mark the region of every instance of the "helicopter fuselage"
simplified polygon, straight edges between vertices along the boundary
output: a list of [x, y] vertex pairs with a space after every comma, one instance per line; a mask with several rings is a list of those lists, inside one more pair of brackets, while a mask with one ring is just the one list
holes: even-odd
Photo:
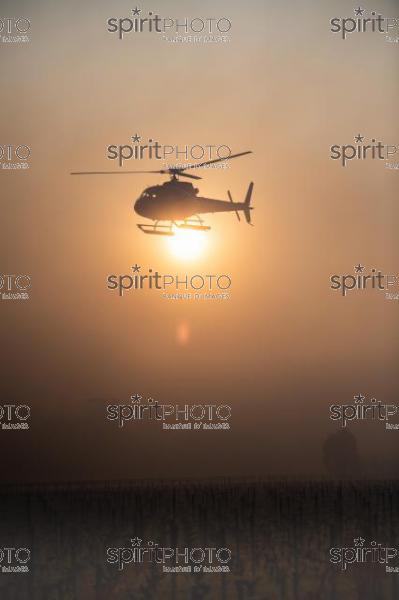
[[[251, 199], [254, 183], [250, 182], [245, 198], [243, 202], [234, 202], [229, 190], [227, 193], [229, 201], [198, 196], [199, 190], [191, 183], [178, 179], [182, 177], [194, 179], [202, 179], [197, 175], [184, 172], [188, 170], [201, 168], [222, 161], [234, 159], [251, 153], [251, 150], [230, 155], [225, 158], [217, 158], [200, 163], [157, 170], [137, 171], [80, 171], [70, 173], [74, 175], [110, 175], [121, 174], [125, 175], [147, 173], [168, 175], [172, 178], [162, 184], [146, 188], [134, 204], [134, 209], [137, 214], [156, 222], [152, 224], [137, 224], [138, 228], [145, 233], [163, 235], [174, 235], [174, 228], [179, 228], [206, 231], [211, 228], [204, 224], [200, 214], [222, 212], [235, 212], [237, 219], [241, 220], [238, 212], [242, 211], [247, 223], [251, 225]], [[170, 224], [159, 224], [158, 221], [166, 221]]]
[[141, 216], [157, 221], [177, 221], [186, 219], [194, 215], [210, 213], [242, 210], [244, 207], [244, 203], [234, 203], [227, 201], [202, 197], [198, 196], [198, 189], [188, 182], [184, 182], [173, 179], [163, 184], [146, 188], [141, 195], [136, 201], [134, 207], [135, 212]]

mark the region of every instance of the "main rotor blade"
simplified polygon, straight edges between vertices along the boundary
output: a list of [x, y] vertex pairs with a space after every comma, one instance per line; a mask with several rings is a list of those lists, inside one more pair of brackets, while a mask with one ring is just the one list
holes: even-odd
[[252, 151], [244, 151], [246, 152], [239, 153], [222, 158], [215, 159], [197, 164], [193, 164], [181, 170], [183, 171], [187, 169], [198, 168], [211, 164], [219, 162], [228, 160], [245, 155], [252, 153]]
[[150, 170], [146, 171], [117, 171], [95, 172], [72, 172], [69, 174], [74, 175], [100, 175], [121, 174], [142, 174], [146, 173], [163, 174], [168, 174], [169, 171], [165, 170], [155, 170], [153, 171]]
[[178, 172], [177, 175], [180, 177], [184, 177], [198, 180], [201, 179], [202, 179], [202, 177], [195, 175], [190, 174], [182, 172]]

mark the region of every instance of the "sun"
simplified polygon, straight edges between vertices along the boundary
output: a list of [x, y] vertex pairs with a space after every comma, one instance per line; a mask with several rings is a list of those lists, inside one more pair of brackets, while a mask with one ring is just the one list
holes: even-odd
[[184, 260], [190, 260], [195, 259], [201, 256], [206, 248], [207, 240], [206, 233], [202, 231], [196, 231], [185, 229], [174, 228], [174, 236], [169, 237], [167, 240], [171, 253], [177, 258]]

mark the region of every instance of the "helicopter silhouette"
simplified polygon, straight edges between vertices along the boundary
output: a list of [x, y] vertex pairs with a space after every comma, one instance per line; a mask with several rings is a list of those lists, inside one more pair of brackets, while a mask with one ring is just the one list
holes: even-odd
[[178, 167], [160, 170], [135, 171], [74, 172], [70, 175], [140, 174], [147, 173], [170, 175], [170, 179], [162, 184], [146, 188], [135, 202], [134, 209], [138, 215], [152, 220], [155, 223], [141, 223], [136, 226], [145, 233], [171, 236], [175, 235], [174, 226], [181, 229], [207, 231], [211, 229], [199, 215], [220, 212], [234, 212], [240, 222], [239, 210], [243, 212], [247, 223], [252, 225], [250, 212], [253, 208], [250, 204], [254, 183], [250, 182], [244, 202], [234, 202], [230, 192], [227, 192], [229, 200], [220, 200], [198, 196], [199, 189], [194, 187], [192, 183], [180, 181], [179, 176], [199, 180], [203, 177], [184, 172], [189, 169], [198, 168], [222, 161], [228, 160], [252, 153], [251, 150], [225, 157], [183, 167]]

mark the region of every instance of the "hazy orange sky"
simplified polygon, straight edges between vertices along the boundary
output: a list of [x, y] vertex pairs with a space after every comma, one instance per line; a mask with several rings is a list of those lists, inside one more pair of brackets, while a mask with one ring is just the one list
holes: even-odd
[[[247, 2], [244, 7], [225, 1], [147, 3], [140, 8], [168, 17], [226, 16], [232, 23], [229, 43], [173, 44], [151, 34], [133, 34], [121, 40], [107, 32], [106, 19], [129, 15], [133, 5], [127, 2], [38, 2], [3, 2], [1, 14], [29, 16], [32, 23], [28, 44], [2, 44], [2, 144], [28, 144], [32, 150], [29, 171], [2, 173], [3, 228], [1, 238], [1, 273], [30, 273], [33, 282], [29, 302], [1, 302], [2, 338], [1, 399], [27, 403], [33, 407], [30, 432], [1, 432], [0, 441], [7, 456], [3, 479], [35, 480], [96, 479], [165, 476], [257, 475], [319, 476], [323, 474], [321, 446], [328, 435], [340, 429], [328, 417], [328, 405], [349, 403], [358, 391], [388, 403], [398, 402], [398, 305], [377, 292], [351, 294], [345, 300], [328, 287], [332, 273], [351, 273], [357, 263], [399, 274], [397, 235], [399, 171], [385, 168], [380, 160], [353, 161], [345, 168], [329, 158], [331, 145], [353, 144], [357, 133], [399, 147], [397, 43], [388, 43], [380, 33], [353, 35], [344, 41], [329, 31], [331, 17], [351, 17], [354, 8], [346, 2]], [[105, 157], [108, 144], [125, 144], [135, 134], [170, 145], [228, 145], [234, 153], [252, 149], [253, 154], [231, 161], [229, 169], [205, 170], [198, 185], [201, 195], [226, 200], [228, 188], [237, 202], [243, 200], [249, 181], [254, 181], [253, 228], [229, 213], [206, 218], [211, 228], [202, 255], [189, 263], [171, 253], [166, 239], [143, 235], [137, 228], [133, 204], [144, 188], [167, 180], [157, 175], [71, 178], [70, 171], [112, 170], [117, 167]], [[166, 432], [153, 425], [133, 424], [121, 431], [106, 422], [104, 407], [111, 398], [124, 403], [135, 391], [164, 403], [223, 403], [233, 406], [232, 429], [224, 432]], [[126, 274], [134, 263], [166, 273], [228, 273], [233, 282], [229, 301], [168, 301], [151, 292], [133, 292], [120, 299], [105, 288], [109, 273]], [[366, 468], [380, 474], [382, 465], [394, 476], [398, 457], [396, 433], [376, 423], [358, 423], [353, 429]], [[379, 13], [399, 17], [398, 2], [378, 2]], [[127, 163], [125, 169], [159, 169], [158, 160]], [[368, 2], [365, 10], [377, 9]]]

